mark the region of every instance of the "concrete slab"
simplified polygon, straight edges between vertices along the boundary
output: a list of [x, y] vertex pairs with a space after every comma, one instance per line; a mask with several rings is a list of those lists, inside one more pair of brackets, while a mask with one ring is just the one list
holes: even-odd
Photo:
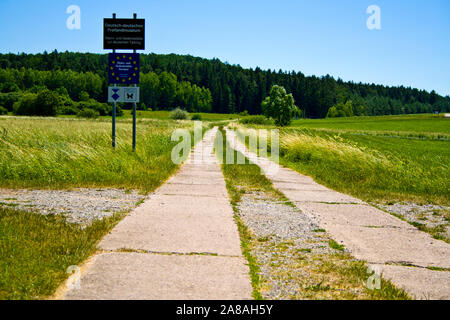
[[175, 176], [167, 181], [166, 183], [170, 184], [171, 183], [175, 183], [182, 184], [180, 183], [191, 184], [205, 184], [203, 185], [215, 184], [224, 183], [224, 181], [223, 176], [216, 174], [212, 175], [208, 174], [201, 175], [197, 174], [180, 173]]
[[408, 223], [366, 204], [329, 204], [313, 202], [302, 202], [297, 204], [300, 209], [317, 217], [324, 226], [333, 225], [345, 225], [367, 227], [398, 228], [409, 229], [417, 230], [417, 229]]
[[279, 190], [286, 195], [286, 197], [290, 199], [293, 203], [300, 202], [315, 202], [338, 203], [362, 203], [362, 201], [353, 197], [333, 191], [329, 190], [324, 191], [322, 190], [310, 190], [300, 191], [284, 189]]
[[180, 171], [183, 172], [198, 172], [196, 171], [206, 172], [210, 171], [215, 172], [220, 172], [218, 167], [217, 164], [184, 164]]
[[209, 213], [207, 207], [191, 207], [188, 211], [178, 208], [176, 212], [170, 209], [174, 206], [165, 206], [156, 211], [132, 215], [125, 218], [100, 242], [99, 247], [105, 250], [133, 249], [156, 252], [199, 253], [209, 253], [221, 255], [230, 255], [237, 256], [241, 255], [239, 235], [230, 210], [227, 214], [216, 215]]
[[187, 299], [204, 300], [211, 300], [222, 299], [226, 300], [245, 299], [251, 299], [252, 288], [248, 279], [248, 269], [243, 258], [218, 257], [194, 255], [190, 256], [145, 254], [137, 253], [110, 253], [96, 255], [87, 265], [82, 275], [79, 289], [70, 290], [63, 295], [63, 299], [72, 300], [169, 300], [183, 300]]
[[310, 191], [314, 190], [323, 191], [328, 191], [329, 189], [321, 185], [315, 183], [305, 182], [280, 182], [274, 181], [273, 184], [276, 189], [290, 190], [295, 191]]
[[[130, 213], [127, 217], [138, 216], [142, 216], [143, 220], [151, 219], [150, 215], [158, 214], [163, 216], [168, 215], [176, 216], [184, 213], [198, 216], [200, 218], [203, 216], [216, 216], [229, 217], [234, 214], [227, 198], [215, 198], [213, 199], [209, 197], [193, 197], [189, 195], [171, 195], [153, 194], [147, 201]], [[212, 201], [218, 205], [216, 206], [211, 206]], [[122, 220], [119, 225], [123, 222], [127, 220]]]
[[324, 227], [333, 238], [347, 247], [355, 258], [372, 263], [376, 263], [380, 264], [393, 262], [398, 263], [405, 263], [425, 267], [430, 266], [450, 268], [450, 251], [449, 247], [445, 242], [434, 239], [428, 234], [415, 229], [371, 228], [337, 224], [327, 224]]
[[202, 196], [215, 197], [226, 198], [228, 195], [226, 188], [225, 183], [217, 183], [212, 185], [198, 184], [194, 185], [186, 186], [186, 184], [180, 183], [176, 184], [172, 183], [170, 184], [166, 184], [159, 189], [158, 192], [160, 194], [183, 195]]
[[416, 299], [431, 300], [450, 300], [450, 272], [442, 271], [435, 271], [423, 268], [408, 267], [404, 266], [384, 265], [371, 265], [372, 268], [378, 268], [381, 272], [383, 277], [393, 281], [400, 287], [407, 291], [410, 295]]

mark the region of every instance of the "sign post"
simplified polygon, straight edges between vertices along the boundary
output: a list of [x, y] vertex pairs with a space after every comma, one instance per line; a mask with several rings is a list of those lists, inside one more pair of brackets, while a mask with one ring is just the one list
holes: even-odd
[[[133, 151], [137, 150], [136, 149], [136, 116], [137, 104], [135, 101], [133, 104], [133, 134], [132, 143]], [[136, 20], [137, 20], [137, 15], [135, 12], [133, 15], [133, 19]], [[133, 53], [136, 54], [136, 49], [135, 50], [134, 48]], [[145, 33], [145, 23], [144, 25], [144, 35]], [[137, 87], [136, 83], [132, 86]], [[144, 39], [143, 38], [143, 43], [145, 43]]]
[[[113, 103], [112, 118], [112, 146], [115, 151], [116, 143], [116, 102]], [[115, 21], [116, 17], [116, 15], [114, 12], [113, 14], [113, 18]], [[115, 53], [115, 49], [113, 49], [113, 53]], [[116, 87], [116, 84], [114, 84], [114, 87]]]
[[[136, 51], [145, 49], [145, 19], [137, 19], [137, 14], [133, 13], [133, 19], [117, 19], [115, 12], [110, 19], [104, 19], [104, 49], [112, 49], [113, 51], [108, 57], [108, 78], [109, 84], [114, 86], [108, 88], [108, 102], [112, 102], [113, 106], [112, 117], [112, 145], [115, 150], [116, 143], [116, 102], [128, 102], [133, 103], [133, 134], [132, 141], [133, 151], [136, 151], [136, 116], [137, 104], [139, 101], [139, 86], [138, 88], [140, 70], [139, 55]], [[134, 53], [116, 53], [116, 49], [131, 49]], [[119, 87], [116, 85], [133, 85], [133, 87]]]

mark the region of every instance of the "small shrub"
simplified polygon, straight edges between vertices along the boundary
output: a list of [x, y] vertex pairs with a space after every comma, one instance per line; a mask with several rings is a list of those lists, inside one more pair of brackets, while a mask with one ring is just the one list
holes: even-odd
[[247, 110], [243, 110], [245, 111], [239, 113], [238, 115], [244, 117], [248, 116], [249, 115]]
[[90, 98], [89, 93], [85, 92], [87, 91], [82, 91], [79, 95], [79, 101], [88, 101]]
[[250, 116], [239, 120], [240, 123], [245, 124], [260, 124], [262, 125], [267, 124], [271, 124], [272, 122], [271, 120], [262, 115], [257, 115], [253, 116]]
[[338, 104], [335, 106], [330, 107], [326, 116], [327, 118], [346, 117], [350, 117], [354, 116], [353, 106], [351, 100], [350, 100], [345, 103], [346, 104], [342, 103]]
[[188, 113], [188, 112], [179, 108], [175, 108], [171, 113], [169, 117], [174, 120], [184, 120], [188, 119], [189, 114]]
[[[119, 117], [123, 116], [124, 114], [124, 112], [122, 108], [118, 105], [116, 105], [116, 116]], [[108, 115], [111, 116], [112, 116], [112, 111], [113, 107], [107, 104], [104, 105], [106, 105], [110, 108], [109, 109]]]
[[37, 115], [48, 116], [54, 116], [57, 114], [57, 110], [59, 105], [59, 98], [57, 94], [49, 90], [44, 90], [40, 92], [39, 92], [36, 99], [36, 108], [35, 110]]
[[96, 111], [102, 116], [108, 115], [111, 112], [112, 106], [105, 103], [100, 103], [93, 99], [89, 99], [88, 101], [82, 101], [77, 104], [77, 108], [80, 110], [87, 109], [91, 109]]
[[15, 103], [13, 107], [13, 111], [16, 115], [39, 116], [55, 116], [59, 107], [60, 102], [59, 98], [57, 94], [47, 89], [41, 91], [37, 94], [30, 93], [23, 95], [19, 101]]
[[196, 121], [200, 121], [202, 120], [202, 116], [199, 114], [196, 114], [192, 115], [192, 116], [191, 120]]
[[86, 108], [81, 110], [77, 113], [77, 117], [82, 118], [95, 119], [99, 117], [100, 115], [98, 111], [92, 109]]
[[1, 106], [0, 107], [0, 115], [6, 115], [8, 112], [9, 111], [5, 108]]
[[8, 93], [0, 93], [0, 105], [7, 109], [9, 111], [13, 111], [13, 105], [20, 99], [23, 94], [20, 92], [12, 92]]
[[36, 103], [36, 99], [37, 95], [33, 93], [26, 93], [16, 102], [14, 103], [13, 108], [13, 113], [16, 115], [30, 115], [34, 114], [34, 110]]

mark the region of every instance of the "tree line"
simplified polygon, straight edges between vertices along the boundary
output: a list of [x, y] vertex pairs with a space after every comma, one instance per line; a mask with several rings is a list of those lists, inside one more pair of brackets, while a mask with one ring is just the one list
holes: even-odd
[[[77, 114], [81, 109], [86, 108], [97, 110], [100, 115], [105, 115], [105, 106], [99, 106], [106, 102], [107, 98], [105, 94], [107, 89], [106, 79], [101, 75], [91, 72], [80, 72], [68, 69], [44, 71], [22, 67], [18, 69], [0, 69], [0, 106], [9, 111], [18, 112], [22, 114], [32, 114], [39, 110], [25, 107], [25, 101], [28, 103], [37, 97], [40, 92], [48, 90], [57, 96], [59, 103], [50, 114], [46, 113], [41, 115], [66, 114]], [[146, 110], [150, 108], [159, 110], [170, 109], [176, 106], [183, 108], [190, 112], [211, 112], [212, 98], [209, 90], [186, 81], [179, 81], [173, 73], [163, 72], [158, 75], [154, 72], [147, 73], [141, 73], [141, 102], [138, 108]], [[22, 99], [22, 103], [16, 104], [16, 110], [14, 110], [14, 104]], [[28, 110], [24, 113], [20, 110]]]
[[[263, 110], [261, 103], [268, 94], [273, 85], [283, 86], [287, 92], [292, 94], [296, 104], [306, 117], [321, 118], [330, 115], [338, 116], [346, 113], [354, 115], [380, 115], [434, 112], [450, 112], [450, 96], [443, 97], [434, 91], [421, 90], [403, 86], [391, 87], [381, 85], [346, 82], [327, 75], [322, 77], [306, 76], [300, 72], [293, 72], [242, 68], [241, 66], [224, 63], [217, 59], [206, 59], [183, 55], [141, 54], [141, 87], [145, 105], [160, 109], [170, 109], [177, 106], [193, 111], [210, 111], [218, 113], [238, 113], [247, 111], [251, 114], [261, 114]], [[106, 101], [107, 74], [107, 54], [76, 53], [52, 51], [54, 52], [38, 54], [0, 54], [0, 68], [4, 70], [19, 70], [60, 71], [71, 71], [101, 80], [101, 91], [91, 89], [92, 97], [101, 102]], [[351, 112], [338, 112], [345, 105], [352, 107]], [[9, 84], [0, 89], [4, 92], [12, 89], [13, 84]], [[175, 78], [179, 85], [173, 86]], [[68, 91], [77, 90], [66, 87]], [[0, 78], [0, 84], [4, 80]]]

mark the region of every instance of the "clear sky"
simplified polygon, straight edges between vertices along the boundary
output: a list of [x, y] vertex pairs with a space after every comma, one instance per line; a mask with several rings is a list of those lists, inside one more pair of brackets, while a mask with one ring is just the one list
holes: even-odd
[[[115, 11], [120, 19], [132, 17], [133, 12], [146, 19], [147, 31], [146, 52], [189, 54], [206, 58], [216, 57], [231, 64], [239, 64], [244, 67], [301, 71], [307, 75], [330, 75], [341, 79], [389, 85], [404, 85], [450, 95], [450, 0], [277, 0], [47, 0], [0, 0], [0, 53], [19, 52], [34, 53], [53, 50], [103, 53], [102, 47], [102, 18], [109, 17]], [[81, 30], [69, 30], [66, 26], [67, 15], [66, 10], [69, 5], [78, 5], [81, 10]], [[381, 10], [381, 30], [369, 30], [365, 24], [369, 16], [366, 11], [369, 5], [377, 5]]]

